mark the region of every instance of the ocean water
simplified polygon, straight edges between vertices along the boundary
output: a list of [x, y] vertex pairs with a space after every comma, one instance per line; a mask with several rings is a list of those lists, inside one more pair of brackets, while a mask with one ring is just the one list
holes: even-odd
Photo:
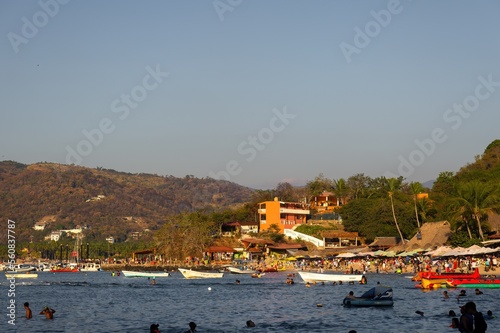
[[[197, 332], [256, 332], [347, 332], [353, 329], [359, 333], [378, 332], [409, 332], [422, 333], [459, 332], [448, 327], [452, 323], [447, 311], [452, 310], [459, 314], [459, 306], [468, 301], [476, 302], [478, 310], [484, 313], [488, 310], [500, 315], [500, 289], [483, 289], [484, 295], [475, 295], [473, 289], [467, 289], [468, 296], [464, 299], [457, 300], [458, 290], [448, 289], [451, 298], [443, 300], [442, 289], [423, 291], [414, 287], [414, 283], [403, 275], [389, 274], [367, 274], [368, 285], [313, 285], [308, 289], [297, 274], [294, 285], [285, 285], [286, 273], [268, 273], [261, 278], [252, 278], [247, 275], [226, 274], [222, 279], [185, 280], [179, 272], [174, 272], [170, 278], [156, 279], [157, 285], [151, 285], [146, 278], [129, 278], [113, 276], [108, 272], [70, 273], [57, 273], [41, 272], [36, 280], [17, 280], [15, 298], [8, 297], [9, 282], [3, 276], [0, 284], [3, 313], [0, 332], [32, 333], [37, 332], [149, 332], [149, 326], [153, 323], [159, 323], [161, 332], [181, 333], [187, 330], [189, 321], [197, 322]], [[378, 283], [393, 287], [394, 306], [387, 308], [349, 308], [341, 306], [343, 298], [352, 290], [358, 296]], [[16, 299], [16, 326], [8, 324], [7, 308], [10, 299]], [[38, 314], [45, 305], [55, 309], [54, 320], [46, 320], [44, 316]], [[500, 332], [500, 317], [488, 322], [488, 332]], [[29, 302], [33, 313], [33, 319], [25, 320], [23, 302]], [[256, 322], [255, 328], [246, 328], [247, 319]], [[417, 310], [425, 312], [423, 316], [416, 314]], [[235, 284], [236, 279], [241, 281], [239, 285]]]

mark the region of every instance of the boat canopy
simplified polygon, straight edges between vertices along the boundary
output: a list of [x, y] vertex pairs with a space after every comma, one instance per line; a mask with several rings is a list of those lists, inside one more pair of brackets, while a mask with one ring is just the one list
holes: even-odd
[[381, 299], [388, 299], [386, 300], [392, 299], [393, 295], [392, 289], [391, 287], [383, 286], [377, 286], [372, 288], [366, 292], [360, 297], [362, 298], [377, 299], [383, 300]]

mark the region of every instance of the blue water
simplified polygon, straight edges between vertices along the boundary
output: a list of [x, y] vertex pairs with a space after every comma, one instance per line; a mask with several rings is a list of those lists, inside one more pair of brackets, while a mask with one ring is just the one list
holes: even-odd
[[[8, 284], [3, 276], [0, 284], [3, 313], [0, 332], [18, 332], [23, 333], [42, 332], [149, 332], [150, 323], [159, 323], [161, 332], [181, 333], [187, 330], [189, 321], [197, 322], [197, 332], [342, 332], [354, 329], [359, 333], [378, 332], [416, 332], [420, 333], [459, 332], [448, 327], [451, 322], [447, 312], [452, 309], [459, 314], [459, 306], [468, 301], [475, 301], [479, 311], [492, 310], [494, 314], [500, 314], [500, 289], [483, 289], [484, 295], [474, 295], [474, 289], [467, 289], [469, 295], [458, 303], [456, 297], [458, 290], [448, 289], [451, 298], [443, 301], [442, 290], [424, 291], [414, 288], [414, 282], [402, 275], [382, 274], [368, 274], [368, 285], [317, 285], [306, 288], [299, 276], [295, 277], [296, 285], [285, 285], [286, 273], [268, 273], [259, 280], [246, 275], [225, 274], [223, 279], [185, 280], [178, 271], [170, 277], [156, 280], [157, 284], [152, 286], [146, 278], [112, 277], [109, 272], [75, 273], [55, 273], [41, 272], [36, 280], [17, 280], [15, 300], [17, 308], [16, 326], [7, 324]], [[358, 296], [378, 282], [393, 287], [395, 306], [388, 308], [344, 308], [341, 304], [344, 297], [351, 289]], [[55, 309], [54, 320], [47, 320], [39, 313], [45, 305]], [[23, 302], [30, 302], [34, 318], [28, 321], [24, 318]], [[500, 318], [488, 321], [488, 332], [500, 332]], [[245, 328], [247, 319], [256, 322], [255, 328]], [[423, 317], [415, 313], [416, 309], [425, 312]], [[237, 278], [242, 282], [238, 285], [234, 283]]]

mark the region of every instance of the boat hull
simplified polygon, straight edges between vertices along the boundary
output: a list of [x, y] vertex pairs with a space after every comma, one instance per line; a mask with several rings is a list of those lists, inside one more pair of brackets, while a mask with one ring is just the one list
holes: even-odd
[[241, 269], [234, 267], [227, 267], [227, 269], [230, 273], [237, 274], [255, 274], [259, 272], [255, 270], [245, 269]]
[[316, 273], [298, 271], [298, 273], [301, 277], [304, 282], [314, 283], [317, 282], [340, 282], [338, 281], [347, 282], [360, 282], [363, 276], [363, 275], [336, 274]]
[[429, 279], [444, 279], [448, 280], [453, 279], [469, 279], [480, 278], [480, 274], [478, 269], [476, 268], [474, 272], [472, 273], [446, 273], [438, 274], [434, 272], [428, 271], [424, 272], [420, 272], [411, 279], [414, 281], [420, 281], [424, 278]]
[[170, 276], [171, 275], [167, 272], [150, 272], [132, 271], [122, 271], [122, 274], [126, 277], [140, 277], [159, 278], [165, 278]]
[[6, 273], [6, 278], [10, 279], [14, 278], [19, 279], [34, 278], [38, 278], [38, 274], [36, 273]]
[[500, 288], [500, 283], [471, 283], [469, 284], [460, 284], [456, 285], [456, 287], [461, 288]]
[[359, 298], [355, 299], [345, 298], [343, 301], [343, 305], [345, 306], [362, 307], [370, 307], [377, 306], [381, 307], [386, 306], [393, 306], [393, 300], [381, 300], [363, 299]]
[[179, 268], [178, 270], [180, 271], [183, 276], [187, 279], [191, 279], [210, 278], [221, 278], [223, 277], [223, 273], [206, 272], [194, 271], [193, 270], [183, 269]]
[[76, 273], [80, 272], [78, 268], [60, 268], [58, 269], [51, 269], [50, 272], [53, 273]]

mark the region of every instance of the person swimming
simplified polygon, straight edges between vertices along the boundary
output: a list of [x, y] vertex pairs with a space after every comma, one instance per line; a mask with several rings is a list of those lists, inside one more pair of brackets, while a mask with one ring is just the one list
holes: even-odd
[[43, 314], [45, 315], [46, 319], [53, 319], [53, 315], [56, 311], [55, 310], [50, 308], [46, 306], [40, 313], [40, 315]]

